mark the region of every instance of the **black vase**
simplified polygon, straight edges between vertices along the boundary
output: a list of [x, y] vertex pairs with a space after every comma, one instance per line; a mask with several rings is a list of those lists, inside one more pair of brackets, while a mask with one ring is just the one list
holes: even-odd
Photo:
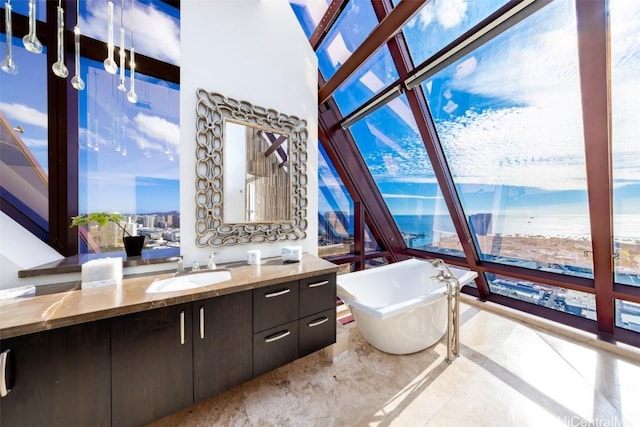
[[146, 236], [124, 236], [123, 241], [127, 257], [140, 256], [143, 248]]

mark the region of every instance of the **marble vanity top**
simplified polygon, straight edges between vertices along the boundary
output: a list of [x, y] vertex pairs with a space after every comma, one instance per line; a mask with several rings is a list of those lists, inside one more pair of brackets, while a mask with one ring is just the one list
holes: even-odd
[[146, 310], [214, 297], [236, 292], [338, 271], [338, 266], [330, 262], [309, 254], [304, 254], [301, 262], [284, 264], [279, 257], [266, 259], [257, 265], [248, 265], [244, 262], [217, 265], [219, 269], [228, 269], [231, 273], [231, 280], [190, 290], [156, 293], [146, 293], [153, 280], [171, 277], [174, 273], [153, 274], [124, 278], [121, 286], [110, 285], [96, 288], [68, 290], [50, 294], [13, 298], [0, 301], [0, 340], [12, 337]]

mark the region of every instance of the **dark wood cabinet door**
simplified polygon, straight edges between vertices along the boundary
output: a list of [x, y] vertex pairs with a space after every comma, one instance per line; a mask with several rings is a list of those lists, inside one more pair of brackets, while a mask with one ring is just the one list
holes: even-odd
[[252, 327], [252, 291], [246, 291], [218, 297], [193, 303], [193, 314], [194, 336], [193, 348], [194, 372], [194, 400], [198, 401], [235, 386], [252, 378], [253, 374]]
[[299, 314], [298, 281], [293, 281], [256, 289], [253, 290], [254, 300], [253, 306], [254, 311], [253, 330], [255, 332], [263, 331], [282, 324], [295, 320], [299, 318]]
[[178, 305], [145, 311], [112, 319], [111, 324], [112, 406], [112, 420], [114, 426], [140, 426], [177, 411], [193, 403], [192, 318], [192, 303]]
[[303, 357], [309, 354], [332, 344], [336, 342], [336, 313], [334, 308], [300, 319], [299, 324], [299, 357]]
[[299, 317], [302, 318], [327, 309], [335, 308], [336, 304], [336, 277], [335, 273], [303, 279], [299, 280]]
[[278, 326], [274, 328], [254, 334], [254, 376], [258, 376], [294, 360], [298, 358], [298, 320]]
[[9, 365], [6, 372], [11, 390], [6, 396], [0, 399], [0, 425], [4, 427], [17, 426], [111, 426], [109, 335], [109, 321], [98, 321], [1, 340], [0, 345], [2, 351], [9, 350]]

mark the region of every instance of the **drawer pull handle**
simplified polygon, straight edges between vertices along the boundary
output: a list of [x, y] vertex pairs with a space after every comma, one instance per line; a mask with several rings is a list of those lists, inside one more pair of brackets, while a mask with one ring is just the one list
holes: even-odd
[[263, 296], [266, 298], [271, 298], [279, 296], [284, 295], [291, 292], [291, 289], [288, 288], [277, 292], [266, 294]]
[[265, 343], [270, 343], [281, 339], [286, 337], [286, 336], [290, 335], [290, 331], [288, 330], [287, 330], [280, 333], [275, 334], [265, 338]]
[[204, 307], [200, 307], [200, 338], [204, 340], [205, 334], [204, 313]]
[[7, 364], [8, 354], [10, 352], [10, 348], [0, 354], [0, 397], [6, 397], [11, 390], [7, 388], [6, 375]]
[[328, 284], [330, 282], [328, 281], [323, 281], [321, 282], [313, 283], [308, 285], [309, 288], [313, 288], [323, 286]]
[[309, 327], [313, 327], [318, 326], [325, 323], [329, 320], [327, 317], [323, 317], [323, 318], [313, 321], [309, 323], [308, 324]]
[[180, 344], [183, 345], [185, 344], [185, 325], [184, 321], [185, 319], [185, 315], [184, 311], [181, 311], [180, 314]]

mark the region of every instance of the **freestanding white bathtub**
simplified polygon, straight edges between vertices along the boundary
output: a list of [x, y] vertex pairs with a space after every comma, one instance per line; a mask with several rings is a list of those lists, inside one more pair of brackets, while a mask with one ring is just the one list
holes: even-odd
[[[364, 339], [379, 350], [393, 354], [407, 354], [417, 352], [433, 345], [441, 339], [446, 331], [447, 321], [447, 285], [434, 278], [440, 271], [427, 260], [409, 259], [384, 266], [341, 275], [337, 276], [337, 294], [350, 308], [356, 324]], [[477, 273], [453, 267], [449, 267], [462, 286], [477, 277]]]

